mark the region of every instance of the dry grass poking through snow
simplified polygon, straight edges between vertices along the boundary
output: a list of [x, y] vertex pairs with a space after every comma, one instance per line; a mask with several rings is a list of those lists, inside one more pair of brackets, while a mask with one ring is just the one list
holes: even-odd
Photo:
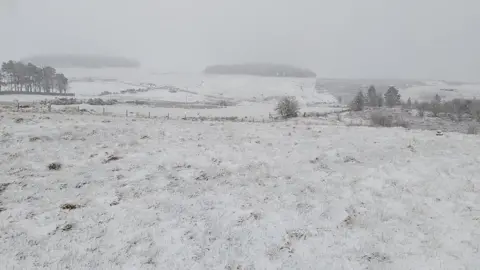
[[[306, 121], [267, 124], [172, 121], [110, 119], [106, 123], [101, 117], [52, 115], [50, 119], [29, 115], [5, 115], [1, 121], [0, 142], [0, 261], [5, 269], [336, 269], [480, 269], [480, 141], [478, 137], [452, 133], [435, 136], [435, 132], [378, 128], [319, 126]], [[49, 170], [51, 161], [61, 162], [61, 168]], [[20, 116], [24, 121], [15, 123]]]

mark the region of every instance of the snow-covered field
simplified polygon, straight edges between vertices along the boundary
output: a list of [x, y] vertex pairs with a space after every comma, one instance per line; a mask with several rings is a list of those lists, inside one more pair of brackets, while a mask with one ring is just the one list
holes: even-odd
[[[270, 116], [275, 114], [274, 108], [275, 104], [247, 102], [243, 102], [233, 106], [228, 106], [224, 108], [212, 108], [206, 109], [186, 108], [139, 106], [134, 106], [126, 104], [120, 104], [113, 106], [97, 106], [85, 104], [79, 105], [63, 106], [65, 105], [52, 106], [52, 111], [63, 111], [68, 109], [75, 111], [79, 109], [84, 109], [97, 114], [102, 114], [104, 108], [106, 114], [110, 114], [118, 116], [124, 116], [127, 111], [129, 115], [137, 115], [143, 117], [150, 115], [152, 117], [166, 117], [167, 115], [174, 118], [193, 117], [236, 117], [241, 118], [246, 117], [256, 119], [257, 121], [268, 120]], [[327, 106], [317, 106], [314, 108], [303, 108], [302, 112], [308, 112], [329, 113], [343, 110], [343, 108], [339, 108]]]
[[[305, 119], [266, 124], [258, 123], [163, 121], [152, 119], [131, 119], [78, 115], [36, 114], [2, 112], [0, 120], [0, 261], [4, 269], [399, 269], [480, 269], [480, 141], [478, 136], [447, 133], [440, 137], [429, 131], [411, 131], [399, 128], [376, 128], [335, 126], [325, 122]], [[48, 164], [59, 161], [63, 166], [58, 170], [48, 170]], [[61, 208], [65, 204], [71, 204], [71, 210]]]
[[[315, 91], [315, 78], [277, 78], [250, 76], [207, 75], [200, 73], [160, 73], [145, 69], [70, 69], [58, 70], [71, 79], [69, 91], [76, 94], [76, 98], [81, 99], [97, 98], [103, 92], [118, 93], [123, 90], [130, 89], [143, 89], [150, 88], [148, 92], [120, 94], [101, 96], [102, 99], [115, 99], [124, 104], [105, 107], [107, 111], [123, 114], [127, 111], [138, 113], [149, 112], [162, 115], [180, 115], [189, 114], [206, 116], [210, 115], [219, 116], [255, 117], [262, 118], [268, 117], [269, 113], [273, 113], [274, 107], [278, 99], [283, 96], [295, 96], [302, 107], [302, 111], [314, 111], [321, 112], [334, 110], [328, 106], [337, 104], [336, 98], [327, 91]], [[42, 100], [57, 98], [52, 96], [0, 95], [0, 103], [19, 101], [23, 103], [31, 103]], [[149, 102], [151, 106], [147, 108], [125, 103], [134, 100]], [[225, 101], [229, 106], [212, 110], [205, 109]], [[197, 108], [186, 111], [182, 108], [189, 104], [195, 104]], [[163, 88], [165, 86], [172, 86], [178, 88], [176, 92]], [[171, 108], [177, 103], [183, 103], [177, 108]], [[96, 111], [104, 111], [100, 106]]]

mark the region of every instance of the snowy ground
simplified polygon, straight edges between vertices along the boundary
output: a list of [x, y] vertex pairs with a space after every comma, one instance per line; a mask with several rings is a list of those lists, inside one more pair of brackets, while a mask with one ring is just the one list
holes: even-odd
[[[324, 125], [332, 123], [304, 119], [271, 124], [252, 123], [165, 121], [150, 119], [124, 119], [98, 116], [23, 114], [3, 112], [0, 119], [0, 260], [5, 269], [402, 269], [480, 269], [480, 142], [479, 137], [453, 133], [437, 136], [432, 131], [410, 131], [399, 128], [377, 128]], [[61, 162], [61, 170], [50, 170], [46, 167], [53, 162]], [[71, 210], [60, 208], [66, 202], [78, 207]], [[111, 154], [120, 159], [109, 161]]]

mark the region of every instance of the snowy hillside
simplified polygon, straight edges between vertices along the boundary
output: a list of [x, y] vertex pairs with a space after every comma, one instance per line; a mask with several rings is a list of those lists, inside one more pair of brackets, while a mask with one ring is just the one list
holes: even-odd
[[[142, 72], [136, 71], [129, 73], [123, 70], [111, 69], [110, 73], [105, 70], [96, 71], [82, 74], [80, 70], [65, 71], [66, 74], [78, 79], [93, 78], [97, 80], [93, 82], [72, 83], [71, 87], [71, 91], [81, 95], [95, 93], [100, 93], [102, 88], [112, 92], [117, 92], [124, 87], [118, 84], [116, 91], [111, 86], [116, 86], [111, 84], [106, 84], [102, 87], [102, 81], [98, 82], [99, 79], [116, 80], [124, 82], [128, 82], [133, 85], [140, 85], [148, 83], [154, 84], [158, 86], [171, 85], [187, 91], [193, 95], [197, 95], [214, 96], [220, 98], [229, 98], [237, 100], [246, 100], [257, 99], [258, 102], [270, 97], [286, 96], [284, 95], [295, 96], [303, 103], [336, 103], [336, 99], [331, 95], [327, 93], [316, 93], [315, 88], [315, 78], [285, 78], [263, 77], [240, 75], [212, 75], [187, 73], [167, 74], [150, 73], [146, 70]], [[169, 92], [165, 90], [160, 90], [149, 93], [142, 93], [144, 97], [151, 95], [156, 98], [163, 98], [162, 94], [167, 96], [169, 95], [161, 92]], [[89, 83], [93, 86], [88, 90]]]
[[5, 269], [306, 269], [478, 269], [480, 265], [479, 247], [480, 239], [480, 141], [478, 137], [452, 133], [437, 137], [434, 132], [321, 125], [313, 119], [267, 124], [188, 122], [73, 115], [2, 113], [0, 136], [0, 260]]
[[417, 86], [412, 86], [407, 88], [401, 89], [402, 99], [406, 100], [410, 97], [412, 100], [425, 101], [431, 101], [437, 94], [441, 96], [443, 100], [452, 100], [456, 98], [469, 99], [476, 99], [480, 98], [480, 84], [476, 84], [472, 83], [468, 84], [451, 84], [447, 82], [437, 81], [431, 82], [425, 82], [425, 85]]

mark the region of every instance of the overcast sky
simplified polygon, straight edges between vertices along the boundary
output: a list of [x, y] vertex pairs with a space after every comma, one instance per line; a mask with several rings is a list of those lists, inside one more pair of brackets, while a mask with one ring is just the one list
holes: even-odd
[[0, 0], [0, 60], [17, 59], [34, 54], [53, 53], [88, 53], [125, 56], [137, 59], [147, 66], [168, 70], [202, 70], [205, 65], [220, 63], [268, 62], [292, 64], [313, 69], [321, 77], [454, 79], [480, 81], [480, 1], [476, 0], [246, 0]]

